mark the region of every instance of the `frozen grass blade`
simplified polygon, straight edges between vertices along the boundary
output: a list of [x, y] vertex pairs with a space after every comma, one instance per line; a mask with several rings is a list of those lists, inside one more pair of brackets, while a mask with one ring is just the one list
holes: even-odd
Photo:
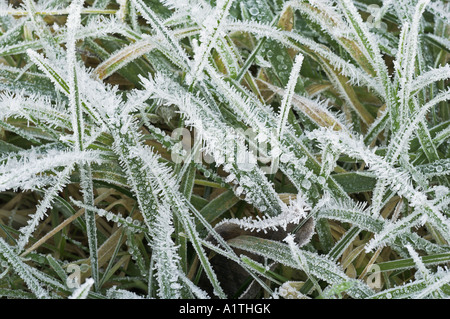
[[[449, 128], [448, 4], [426, 0], [385, 1], [376, 9], [370, 0], [212, 1], [197, 0], [65, 1], [26, 1], [19, 7], [0, 4], [0, 242], [0, 296], [17, 298], [227, 298], [252, 295], [258, 298], [445, 298], [450, 294], [448, 270], [440, 267], [449, 262]], [[304, 241], [298, 246], [293, 240], [306, 229]], [[294, 226], [291, 236], [285, 234], [289, 220]], [[228, 280], [229, 270], [243, 279]], [[371, 277], [381, 277], [373, 291]], [[69, 279], [83, 285], [69, 288]], [[375, 267], [380, 273], [369, 273]]]

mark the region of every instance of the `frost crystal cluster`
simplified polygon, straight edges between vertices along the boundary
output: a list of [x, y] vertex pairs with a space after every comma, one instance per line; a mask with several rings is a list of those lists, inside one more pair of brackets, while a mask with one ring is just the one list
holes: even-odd
[[313, 298], [450, 298], [450, 160], [450, 3], [446, 0], [74, 0], [0, 0], [0, 297], [11, 298], [113, 299], [264, 298], [308, 299]]

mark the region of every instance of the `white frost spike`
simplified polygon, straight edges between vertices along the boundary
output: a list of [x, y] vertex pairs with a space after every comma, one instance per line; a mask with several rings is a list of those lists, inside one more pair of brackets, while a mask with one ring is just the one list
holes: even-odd
[[173, 241], [171, 237], [174, 231], [170, 209], [167, 205], [162, 204], [158, 210], [154, 226], [152, 240], [151, 244], [152, 248], [152, 255], [155, 261], [156, 276], [159, 284], [158, 292], [161, 298], [165, 299], [169, 298], [172, 299], [180, 297], [180, 290], [181, 286], [176, 283], [179, 281], [178, 274], [179, 276], [180, 258], [178, 252], [178, 247], [174, 245]]
[[312, 209], [302, 200], [300, 196], [297, 196], [297, 200], [291, 201], [290, 207], [285, 208], [283, 212], [278, 215], [271, 217], [265, 217], [261, 218], [258, 216], [254, 219], [250, 217], [225, 219], [216, 226], [218, 226], [221, 224], [234, 224], [245, 230], [260, 232], [261, 231], [265, 233], [270, 230], [274, 230], [275, 231], [281, 228], [281, 229], [285, 230], [289, 224], [297, 224], [300, 220], [306, 216], [306, 212]]
[[23, 227], [20, 229], [21, 235], [17, 243], [18, 248], [22, 250], [28, 242], [32, 234], [38, 226], [40, 222], [45, 216], [46, 212], [51, 206], [53, 201], [58, 194], [64, 187], [65, 185], [69, 183], [69, 178], [70, 174], [73, 169], [73, 165], [72, 165], [65, 168], [62, 172], [58, 174], [58, 178], [54, 185], [51, 186], [45, 193], [43, 200], [40, 202], [35, 214], [33, 214], [32, 219], [28, 220], [28, 225]]
[[188, 16], [198, 24], [202, 24], [205, 19], [212, 14], [213, 10], [209, 3], [203, 0], [162, 0], [161, 2], [170, 9], [175, 9], [175, 15]]
[[422, 260], [419, 256], [417, 252], [414, 250], [412, 246], [408, 244], [409, 245], [405, 245], [410, 255], [413, 259], [420, 274], [424, 280], [429, 281], [430, 279], [430, 272], [425, 266]]
[[283, 99], [281, 103], [280, 112], [278, 120], [278, 127], [277, 131], [278, 137], [283, 136], [284, 128], [285, 128], [287, 119], [291, 105], [292, 99], [295, 92], [295, 88], [300, 72], [304, 57], [300, 52], [296, 57], [294, 64], [291, 71], [289, 80], [286, 89]]
[[186, 275], [182, 272], [180, 272], [179, 275], [181, 281], [187, 286], [188, 286], [192, 293], [199, 299], [210, 299], [210, 298], [207, 293], [194, 284], [190, 279], [186, 277]]
[[407, 40], [404, 44], [405, 46], [402, 50], [404, 54], [404, 66], [402, 76], [400, 80], [402, 87], [400, 91], [403, 95], [404, 100], [399, 102], [401, 102], [401, 110], [403, 113], [405, 118], [399, 120], [403, 121], [407, 120], [407, 113], [406, 111], [411, 93], [411, 86], [414, 82], [413, 83], [413, 78], [415, 70], [416, 62], [416, 57], [418, 53], [420, 20], [427, 4], [428, 4], [430, 0], [420, 0], [417, 4], [410, 28], [409, 28], [407, 36]]
[[303, 270], [308, 276], [310, 280], [311, 280], [318, 291], [321, 291], [316, 280], [315, 280], [313, 276], [310, 275], [310, 269], [308, 263], [302, 250], [298, 248], [298, 246], [295, 241], [295, 237], [293, 234], [289, 234], [284, 240], [288, 245], [290, 249], [292, 255], [295, 261], [299, 268]]
[[45, 63], [49, 62], [42, 55], [31, 49], [27, 49], [26, 52], [29, 57], [38, 67], [52, 82], [55, 86], [56, 89], [65, 94], [67, 93], [65, 89], [60, 82], [57, 81], [54, 76], [53, 70], [51, 70], [43, 63]]
[[414, 94], [420, 90], [428, 85], [432, 85], [435, 82], [441, 81], [450, 78], [450, 66], [449, 64], [445, 64], [444, 66], [438, 68], [434, 68], [422, 74], [416, 78], [414, 80], [411, 85], [411, 90]]
[[[70, 167], [76, 163], [83, 164], [93, 162], [101, 163], [100, 157], [98, 152], [88, 151], [79, 152], [75, 151], [63, 151], [50, 150], [46, 152], [39, 152], [33, 149], [21, 152], [17, 155], [21, 155], [20, 159], [14, 157], [1, 159], [5, 163], [0, 166], [0, 191], [19, 188], [26, 189], [30, 189], [35, 185], [41, 185], [46, 172], [54, 170], [60, 167]], [[48, 181], [54, 180], [48, 176]]]
[[290, 199], [289, 201], [289, 205], [286, 212], [287, 213], [300, 216], [302, 218], [306, 217], [307, 214], [312, 208], [307, 202], [305, 198], [299, 193], [294, 200]]
[[75, 148], [81, 150], [83, 149], [83, 119], [81, 107], [81, 103], [78, 91], [78, 80], [76, 68], [77, 68], [76, 61], [76, 41], [75, 34], [81, 23], [81, 10], [84, 0], [75, 0], [69, 8], [69, 14], [67, 24], [67, 61], [68, 75], [69, 97], [69, 103], [72, 114], [72, 122], [75, 139]]
[[43, 298], [47, 299], [51, 297], [50, 296], [47, 290], [43, 288], [38, 280], [33, 273], [34, 269], [30, 266], [24, 263], [21, 259], [0, 236], [0, 256], [8, 262], [11, 267], [24, 281], [29, 289], [34, 293], [37, 298]]
[[189, 78], [192, 83], [187, 84], [191, 84], [201, 77], [203, 70], [208, 62], [208, 58], [211, 50], [215, 45], [217, 38], [224, 32], [223, 27], [225, 24], [227, 15], [234, 0], [218, 0], [214, 12], [203, 21], [203, 29], [200, 34], [200, 45], [194, 48], [194, 60], [192, 70]]
[[73, 292], [71, 296], [67, 297], [70, 299], [86, 299], [91, 288], [94, 284], [94, 280], [91, 278], [87, 278], [85, 282]]
[[166, 27], [157, 15], [141, 0], [132, 0], [133, 3], [147, 22], [151, 25], [154, 30], [163, 50], [166, 54], [166, 56], [170, 59], [176, 64], [185, 69], [188, 68], [189, 63], [189, 59], [186, 54], [184, 50], [180, 45], [176, 37], [174, 36], [172, 31]]

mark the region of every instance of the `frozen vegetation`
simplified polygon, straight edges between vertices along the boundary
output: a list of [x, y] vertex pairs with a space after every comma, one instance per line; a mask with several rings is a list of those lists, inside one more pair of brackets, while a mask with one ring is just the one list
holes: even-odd
[[0, 13], [0, 296], [11, 298], [371, 298], [448, 298], [450, 294], [450, 183], [450, 86], [450, 3], [446, 0], [94, 0], [43, 0], [1, 1]]

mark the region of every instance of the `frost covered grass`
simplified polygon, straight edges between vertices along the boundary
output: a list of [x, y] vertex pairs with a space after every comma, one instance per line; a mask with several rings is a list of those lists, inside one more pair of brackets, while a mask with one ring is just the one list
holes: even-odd
[[450, 117], [449, 110], [450, 5], [447, 0], [120, 0], [48, 0], [2, 1], [0, 10], [0, 296], [11, 298], [332, 298], [376, 299], [381, 298], [448, 298], [450, 294], [450, 192]]

